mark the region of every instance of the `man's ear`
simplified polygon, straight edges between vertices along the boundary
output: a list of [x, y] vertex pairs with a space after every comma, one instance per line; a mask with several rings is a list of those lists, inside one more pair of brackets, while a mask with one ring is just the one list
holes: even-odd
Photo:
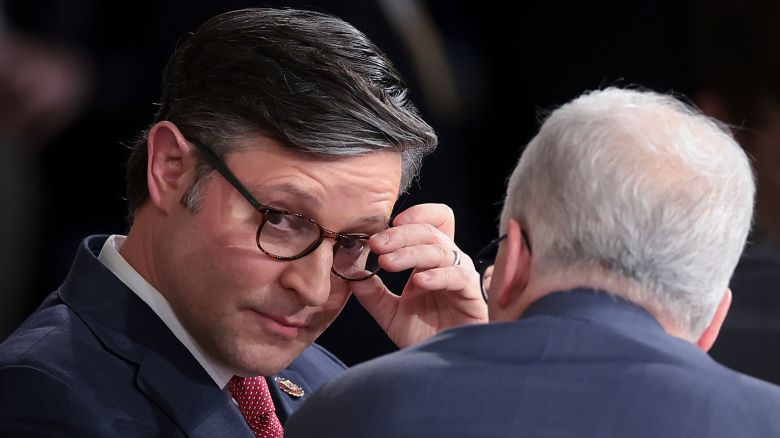
[[718, 335], [730, 307], [732, 300], [732, 294], [731, 290], [727, 288], [722, 298], [710, 323], [696, 343], [699, 348], [706, 352], [712, 347]]
[[197, 162], [191, 147], [176, 126], [172, 122], [164, 121], [154, 125], [149, 132], [147, 140], [148, 159], [147, 164], [147, 181], [150, 200], [159, 210], [168, 213], [180, 203], [181, 198], [191, 182]]
[[[523, 238], [520, 224], [512, 218], [507, 225], [507, 237], [505, 241], [503, 251], [504, 253], [502, 269], [493, 272], [500, 276], [495, 294], [496, 303], [500, 309], [505, 309], [512, 306], [517, 301], [527, 286], [530, 277], [531, 259], [530, 254]], [[493, 282], [497, 279], [493, 277]]]

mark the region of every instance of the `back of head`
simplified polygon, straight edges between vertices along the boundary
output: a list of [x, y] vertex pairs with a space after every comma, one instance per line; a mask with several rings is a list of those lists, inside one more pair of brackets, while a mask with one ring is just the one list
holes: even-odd
[[[219, 15], [202, 24], [195, 32], [184, 37], [169, 60], [163, 76], [163, 91], [156, 121], [171, 121], [187, 136], [210, 146], [220, 156], [231, 151], [235, 139], [250, 135], [264, 135], [297, 152], [331, 157], [360, 155], [379, 150], [390, 150], [402, 154], [402, 190], [407, 187], [418, 171], [422, 157], [434, 149], [437, 141], [432, 128], [420, 118], [416, 109], [407, 96], [407, 88], [390, 62], [364, 34], [340, 19], [321, 13], [290, 9], [244, 9]], [[146, 185], [146, 135], [135, 146], [128, 163], [128, 198], [131, 214], [145, 202], [148, 196]]]
[[534, 249], [534, 274], [537, 278], [569, 276], [585, 287], [603, 284], [624, 285], [613, 291], [639, 304], [696, 339], [702, 333], [715, 311], [738, 260], [750, 228], [755, 187], [747, 157], [725, 128], [672, 97], [649, 92], [611, 88], [586, 94], [554, 111], [527, 147], [510, 180], [502, 218], [502, 230], [511, 217], [527, 229]]

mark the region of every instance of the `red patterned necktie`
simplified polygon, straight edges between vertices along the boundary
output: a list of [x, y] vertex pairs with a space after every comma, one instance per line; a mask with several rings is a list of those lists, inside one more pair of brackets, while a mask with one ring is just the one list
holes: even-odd
[[283, 428], [275, 413], [273, 401], [265, 378], [261, 376], [245, 378], [235, 375], [228, 383], [227, 387], [231, 394], [238, 404], [241, 412], [256, 438], [283, 438]]

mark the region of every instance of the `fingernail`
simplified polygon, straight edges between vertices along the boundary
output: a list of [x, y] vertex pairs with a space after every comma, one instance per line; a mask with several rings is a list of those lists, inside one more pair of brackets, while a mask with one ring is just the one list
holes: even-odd
[[397, 252], [392, 252], [387, 254], [386, 253], [386, 258], [392, 261], [392, 260], [396, 260], [398, 257], [398, 256]]
[[376, 242], [380, 244], [385, 244], [389, 241], [389, 237], [387, 236], [385, 232], [381, 232], [375, 234], [371, 236], [369, 240], [372, 241]]

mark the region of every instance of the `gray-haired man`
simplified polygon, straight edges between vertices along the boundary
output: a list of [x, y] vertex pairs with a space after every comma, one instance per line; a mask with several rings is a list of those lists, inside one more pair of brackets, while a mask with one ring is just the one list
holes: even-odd
[[732, 298], [727, 284], [743, 248], [751, 223], [755, 187], [748, 159], [727, 130], [670, 96], [613, 88], [586, 94], [554, 111], [525, 150], [510, 179], [500, 223], [500, 235], [492, 245], [498, 257], [482, 262], [492, 276], [483, 280], [492, 323], [452, 329], [418, 346], [360, 365], [324, 386], [290, 419], [287, 437], [348, 436], [358, 433], [374, 437], [662, 437], [780, 437], [780, 388], [734, 372], [714, 362], [706, 353], [715, 340]]

